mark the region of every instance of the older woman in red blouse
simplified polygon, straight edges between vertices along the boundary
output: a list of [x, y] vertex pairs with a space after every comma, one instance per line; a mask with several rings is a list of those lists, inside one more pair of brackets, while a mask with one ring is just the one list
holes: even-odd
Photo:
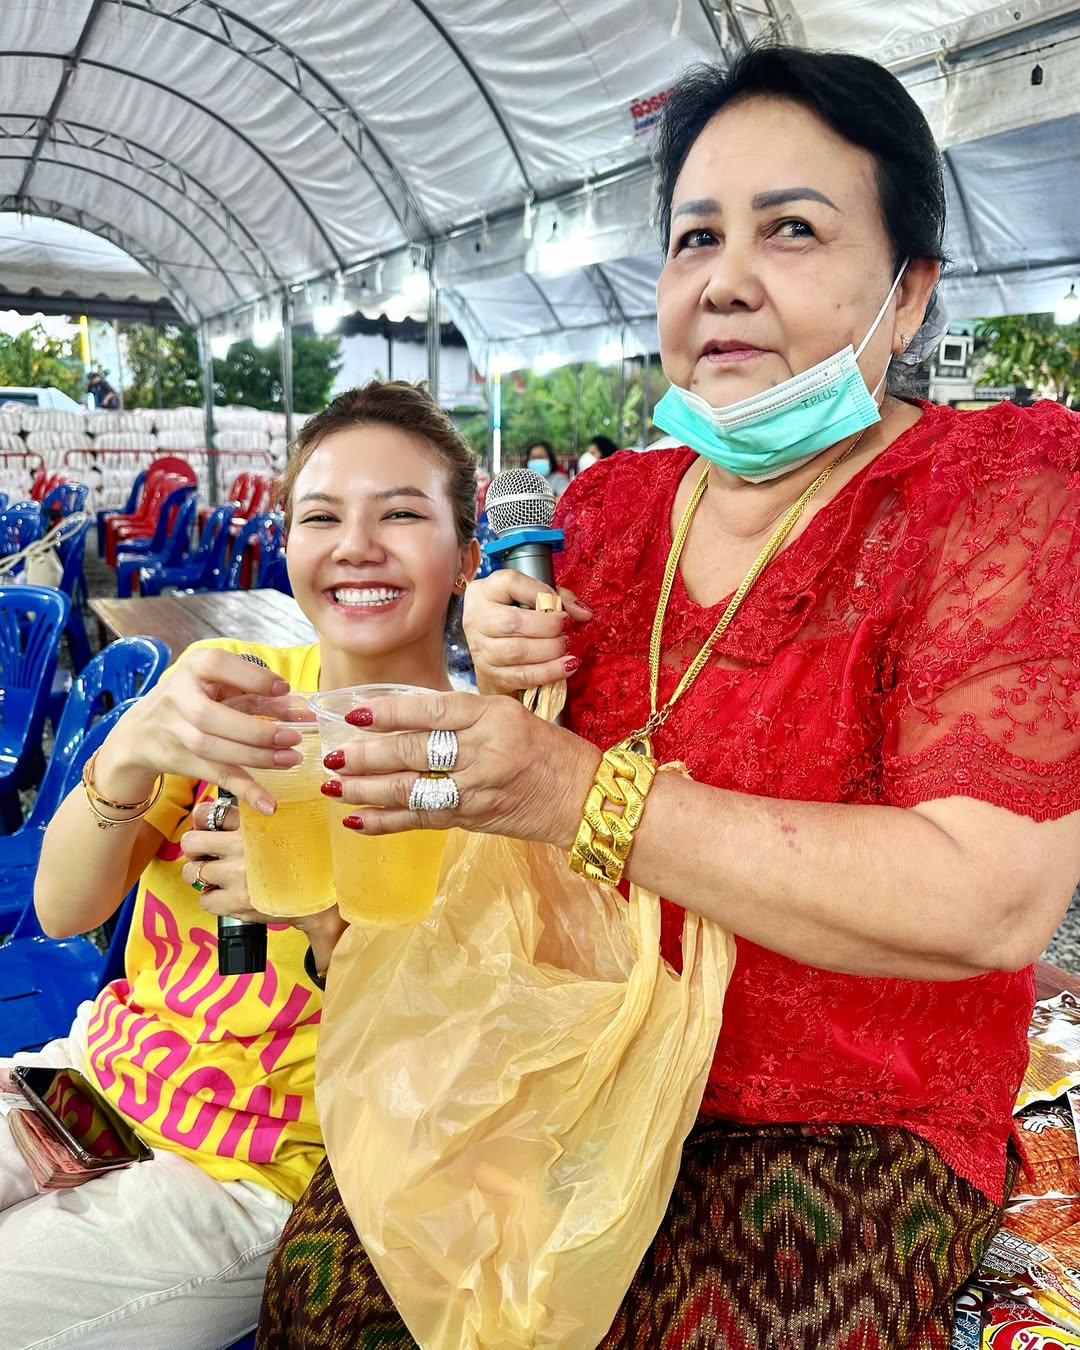
[[[558, 512], [568, 540], [559, 575], [573, 623], [529, 610], [538, 585], [503, 571], [470, 588], [465, 621], [483, 690], [492, 696], [569, 676], [569, 726], [538, 725], [511, 698], [448, 696], [374, 703], [373, 724], [416, 731], [396, 744], [358, 743], [341, 778], [369, 833], [448, 824], [556, 843], [579, 855], [581, 808], [603, 750], [644, 729], [656, 761], [684, 760], [691, 776], [656, 775], [624, 874], [665, 897], [664, 954], [679, 963], [680, 907], [692, 908], [735, 934], [739, 951], [711, 1076], [668, 1214], [603, 1345], [614, 1347], [946, 1347], [954, 1294], [976, 1265], [1007, 1191], [1011, 1107], [1025, 1064], [1033, 962], [1056, 927], [1080, 872], [1079, 419], [1053, 404], [962, 413], [904, 398], [888, 374], [921, 326], [939, 273], [945, 207], [938, 157], [923, 117], [893, 76], [865, 59], [784, 49], [756, 49], [729, 69], [692, 72], [667, 102], [658, 150], [666, 261], [657, 291], [662, 360], [672, 385], [655, 418], [684, 448], [610, 458], [570, 485]], [[456, 810], [414, 813], [404, 809], [432, 726], [457, 730]], [[377, 1302], [374, 1277], [357, 1247], [353, 1278]], [[739, 605], [730, 598], [756, 564], [761, 574]], [[660, 657], [650, 689], [650, 636], [657, 627]]]

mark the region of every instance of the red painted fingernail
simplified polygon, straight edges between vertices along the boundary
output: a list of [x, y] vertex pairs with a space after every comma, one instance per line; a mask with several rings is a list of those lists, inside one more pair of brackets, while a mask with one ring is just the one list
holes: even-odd
[[337, 770], [342, 769], [345, 765], [345, 754], [343, 749], [339, 748], [331, 751], [325, 755], [323, 761], [324, 767], [330, 770]]
[[568, 674], [572, 674], [580, 667], [581, 663], [580, 659], [573, 656], [569, 656], [563, 662], [564, 671]]
[[348, 724], [359, 727], [368, 727], [372, 725], [374, 718], [371, 708], [362, 707], [352, 710], [346, 714], [344, 719]]
[[342, 824], [347, 828], [351, 830], [362, 830], [364, 826], [363, 818], [359, 815], [354, 814], [344, 817]]
[[320, 789], [321, 793], [329, 797], [338, 798], [342, 797], [342, 783], [338, 780], [332, 779], [322, 783]]

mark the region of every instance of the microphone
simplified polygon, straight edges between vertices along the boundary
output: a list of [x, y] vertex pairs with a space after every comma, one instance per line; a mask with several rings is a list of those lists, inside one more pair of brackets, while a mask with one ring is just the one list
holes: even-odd
[[[248, 922], [231, 916], [220, 915], [217, 919], [218, 972], [221, 976], [260, 973], [266, 970], [267, 946], [267, 929], [265, 924]], [[218, 800], [234, 805], [238, 802], [235, 795], [219, 787]]]
[[527, 469], [510, 469], [496, 476], [488, 488], [486, 506], [489, 524], [497, 538], [484, 544], [484, 553], [493, 560], [493, 566], [513, 569], [554, 588], [553, 553], [564, 547], [564, 532], [551, 528], [557, 501], [550, 485], [544, 477]]
[[[217, 916], [218, 971], [221, 976], [264, 972], [266, 968], [267, 946], [267, 929], [265, 924], [247, 922], [231, 916]], [[231, 805], [237, 805], [236, 795], [218, 787], [218, 802], [224, 801]], [[212, 809], [210, 828], [222, 828], [221, 824], [213, 824], [215, 818], [221, 822], [228, 807]], [[239, 653], [243, 660], [268, 669], [267, 663], [252, 653]]]

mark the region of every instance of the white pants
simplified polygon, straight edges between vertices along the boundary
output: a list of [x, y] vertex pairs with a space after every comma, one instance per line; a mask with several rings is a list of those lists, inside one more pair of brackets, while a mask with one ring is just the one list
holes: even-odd
[[[157, 1149], [153, 1160], [100, 1177], [71, 1190], [38, 1193], [4, 1122], [0, 1118], [0, 1267], [3, 1295], [0, 1305], [0, 1342], [5, 1350], [54, 1350], [223, 1350], [256, 1326], [267, 1264], [292, 1206], [269, 1189], [247, 1181], [218, 1182], [188, 1160]], [[89, 1003], [83, 1004], [69, 1035], [37, 1052], [0, 1060], [0, 1067], [22, 1064], [84, 1069]]]

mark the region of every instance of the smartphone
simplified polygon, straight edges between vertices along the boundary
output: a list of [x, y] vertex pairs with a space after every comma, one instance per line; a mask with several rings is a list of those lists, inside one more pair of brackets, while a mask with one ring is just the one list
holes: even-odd
[[11, 1082], [24, 1096], [51, 1132], [84, 1167], [106, 1169], [151, 1159], [154, 1154], [111, 1104], [77, 1070], [14, 1066], [10, 1072]]

